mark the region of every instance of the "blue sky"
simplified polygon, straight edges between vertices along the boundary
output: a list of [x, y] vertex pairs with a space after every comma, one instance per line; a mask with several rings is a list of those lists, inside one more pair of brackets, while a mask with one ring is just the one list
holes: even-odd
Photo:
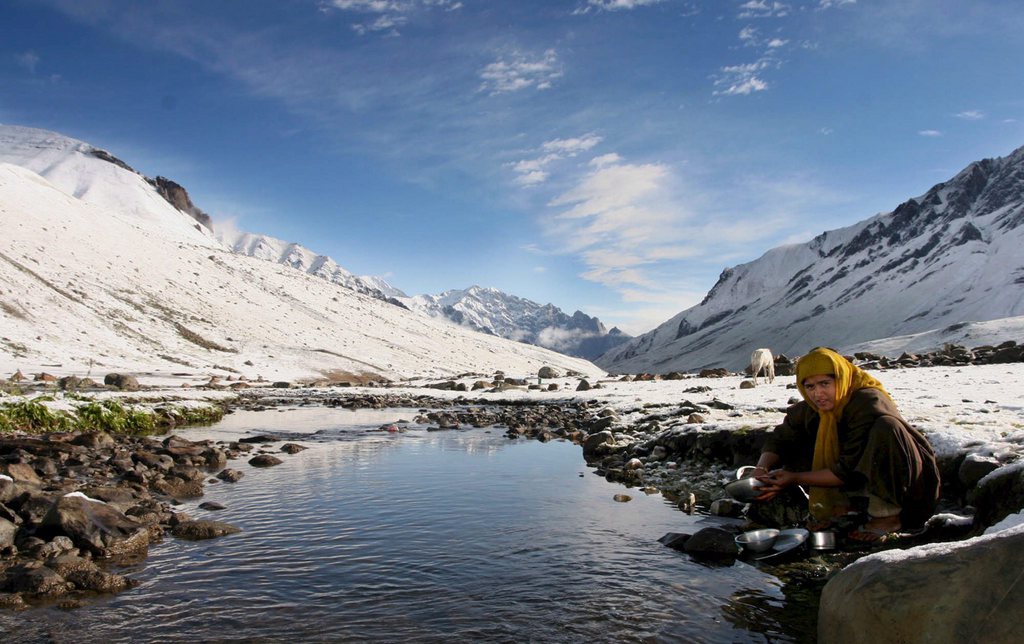
[[482, 284], [571, 311], [579, 309], [635, 335], [700, 301], [725, 267], [752, 260], [776, 245], [800, 241], [887, 210], [947, 179], [973, 160], [1007, 154], [1024, 143], [1024, 4], [1016, 0], [792, 0], [309, 0], [247, 1], [4, 0], [0, 9], [0, 122], [56, 130], [107, 149], [148, 176], [162, 175], [184, 184], [199, 207], [238, 228], [301, 243], [358, 274], [382, 276], [411, 295]]

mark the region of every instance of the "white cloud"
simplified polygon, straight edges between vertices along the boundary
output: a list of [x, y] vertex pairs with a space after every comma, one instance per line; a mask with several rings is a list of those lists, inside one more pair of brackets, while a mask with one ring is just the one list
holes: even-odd
[[760, 18], [783, 17], [789, 14], [791, 6], [783, 2], [764, 0], [751, 0], [740, 5], [739, 10], [738, 18]]
[[601, 137], [591, 133], [589, 133], [581, 137], [568, 139], [555, 139], [542, 144], [543, 150], [566, 156], [576, 156], [579, 152], [586, 151], [592, 148], [602, 140]]
[[771, 40], [767, 43], [767, 47], [773, 49], [782, 47], [786, 45], [789, 41], [785, 39], [776, 38]]
[[848, 5], [856, 4], [856, 0], [820, 0], [819, 5], [819, 9], [823, 10], [835, 7], [840, 7]]
[[539, 150], [545, 153], [535, 158], [525, 159], [507, 164], [518, 174], [514, 182], [523, 186], [532, 186], [545, 182], [549, 177], [549, 173], [544, 169], [550, 164], [563, 159], [574, 157], [581, 153], [589, 150], [601, 142], [602, 138], [595, 134], [589, 133], [579, 137], [564, 139], [554, 139], [544, 142]]
[[765, 56], [753, 63], [722, 67], [718, 76], [714, 77], [713, 85], [717, 88], [721, 88], [713, 91], [713, 95], [747, 95], [755, 92], [767, 90], [769, 86], [767, 82], [758, 76], [758, 73], [774, 65], [778, 66], [778, 62], [771, 58]]
[[37, 66], [40, 60], [40, 56], [35, 52], [30, 50], [15, 56], [18, 65], [26, 69], [31, 73], [34, 74]]
[[462, 2], [455, 0], [327, 0], [320, 5], [323, 11], [334, 10], [359, 14], [377, 14], [376, 18], [369, 22], [352, 23], [352, 29], [361, 35], [373, 32], [386, 32], [391, 35], [399, 35], [398, 28], [408, 23], [412, 14], [423, 9], [438, 8], [447, 11], [452, 11], [462, 8]]
[[826, 135], [824, 136], [830, 135], [834, 132], [833, 128], [827, 127], [823, 127], [818, 130], [819, 134]]
[[640, 7], [658, 4], [666, 0], [587, 0], [587, 3], [573, 12], [575, 14], [585, 14], [592, 10], [604, 11], [631, 10]]
[[768, 84], [760, 78], [751, 75], [732, 81], [728, 83], [716, 81], [716, 85], [729, 85], [723, 90], [714, 90], [713, 95], [748, 95], [752, 93], [768, 89]]
[[523, 172], [518, 175], [515, 180], [516, 183], [523, 186], [531, 186], [540, 184], [546, 181], [550, 175], [547, 172], [539, 170], [533, 170], [531, 171]]
[[985, 114], [978, 110], [968, 110], [955, 114], [956, 117], [965, 120], [981, 120], [985, 118]]
[[756, 45], [758, 41], [758, 29], [748, 26], [742, 29], [739, 34], [740, 40], [745, 42], [748, 45]]
[[541, 90], [550, 88], [553, 80], [562, 76], [556, 52], [548, 48], [540, 58], [530, 58], [518, 52], [514, 53], [507, 59], [502, 59], [489, 64], [480, 73], [480, 77], [483, 81], [479, 90], [488, 91], [492, 95], [518, 91], [532, 87]]
[[554, 245], [564, 253], [576, 254], [586, 267], [580, 277], [621, 292], [631, 289], [643, 289], [655, 293], [664, 288], [664, 283], [650, 271], [662, 264], [696, 256], [703, 251], [689, 244], [683, 233], [683, 223], [686, 218], [685, 209], [674, 203], [671, 194], [673, 177], [667, 165], [655, 163], [645, 164], [623, 163], [618, 155], [608, 154], [592, 160], [587, 166], [591, 168], [573, 187], [550, 200], [548, 206], [558, 211], [542, 222]]
[[928, 130], [921, 130], [917, 133], [921, 136], [934, 138], [942, 136], [942, 132], [937, 130], [926, 129]]
[[603, 167], [603, 166], [617, 163], [621, 161], [621, 157], [614, 152], [595, 157], [589, 161], [588, 165], [595, 167]]

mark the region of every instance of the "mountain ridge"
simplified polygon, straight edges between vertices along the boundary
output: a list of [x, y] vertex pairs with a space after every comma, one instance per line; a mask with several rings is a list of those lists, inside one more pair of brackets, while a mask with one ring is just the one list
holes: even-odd
[[86, 373], [94, 368], [164, 375], [183, 370], [232, 377], [362, 382], [501, 371], [518, 376], [535, 375], [542, 365], [595, 377], [605, 373], [589, 362], [533, 346], [473, 332], [423, 316], [285, 265], [239, 255], [216, 239], [210, 230], [166, 199], [151, 182], [128, 166], [91, 154], [92, 146], [51, 132], [0, 125], [0, 224], [4, 233], [0, 264], [0, 370]]
[[800, 354], [816, 345], [868, 347], [873, 340], [933, 332], [962, 323], [1009, 319], [1024, 315], [1024, 263], [1019, 252], [1024, 238], [1024, 146], [1004, 157], [973, 162], [948, 181], [937, 184], [920, 196], [903, 202], [893, 210], [838, 229], [824, 232], [806, 243], [773, 247], [756, 260], [725, 269], [700, 304], [683, 311], [652, 330], [594, 360], [611, 371], [684, 371], [723, 366], [736, 369], [745, 365], [752, 349], [767, 345], [777, 353]]

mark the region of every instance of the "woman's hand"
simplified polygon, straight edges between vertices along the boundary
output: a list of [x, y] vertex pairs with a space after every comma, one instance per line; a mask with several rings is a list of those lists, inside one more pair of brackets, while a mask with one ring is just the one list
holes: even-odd
[[760, 488], [761, 494], [755, 499], [758, 501], [768, 501], [776, 496], [788, 487], [797, 483], [797, 477], [796, 473], [780, 469], [760, 475], [754, 477], [763, 484]]

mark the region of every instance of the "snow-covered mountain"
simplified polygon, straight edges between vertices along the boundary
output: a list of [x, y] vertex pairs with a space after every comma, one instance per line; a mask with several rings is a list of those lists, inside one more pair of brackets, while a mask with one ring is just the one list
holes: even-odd
[[572, 356], [593, 359], [631, 338], [617, 329], [607, 330], [599, 319], [577, 311], [571, 316], [552, 304], [543, 305], [493, 288], [474, 286], [467, 289], [449, 290], [437, 295], [410, 296], [380, 277], [354, 275], [327, 256], [318, 254], [299, 244], [286, 242], [269, 236], [231, 230], [214, 224], [217, 237], [237, 253], [282, 264], [433, 318], [444, 320], [484, 333], [540, 346]]
[[399, 292], [391, 291], [381, 281], [375, 283], [386, 292], [391, 292], [397, 300], [412, 310], [437, 318], [442, 318], [481, 332], [541, 346], [569, 355], [592, 359], [630, 338], [615, 327], [610, 331], [597, 319], [577, 310], [571, 317], [553, 304], [542, 305], [527, 299], [508, 294], [496, 289], [477, 286], [464, 289], [446, 291], [438, 295], [419, 295], [411, 298]]
[[377, 280], [358, 277], [339, 265], [329, 256], [318, 254], [298, 243], [284, 241], [270, 236], [240, 231], [229, 231], [214, 225], [217, 238], [235, 252], [244, 255], [281, 264], [367, 295], [396, 304], [396, 301], [376, 287]]
[[160, 374], [176, 372], [227, 373], [272, 379], [441, 377], [465, 372], [529, 374], [546, 365], [594, 376], [604, 372], [590, 363], [537, 347], [475, 332], [413, 312], [286, 265], [238, 254], [217, 239], [201, 219], [201, 213], [174, 196], [174, 188], [146, 178], [108, 153], [62, 135], [30, 128], [0, 127], [0, 372], [103, 373], [115, 370]]
[[861, 350], [883, 349], [889, 353], [939, 347], [945, 342], [971, 341], [973, 345], [1024, 338], [1024, 151], [1022, 147], [1006, 157], [975, 162], [949, 180], [883, 214], [842, 229], [825, 232], [807, 243], [774, 248], [753, 262], [726, 269], [702, 302], [597, 359], [596, 363], [614, 372], [663, 372], [721, 366], [738, 370], [746, 364], [753, 348], [770, 347], [774, 352], [798, 355], [818, 345]]

